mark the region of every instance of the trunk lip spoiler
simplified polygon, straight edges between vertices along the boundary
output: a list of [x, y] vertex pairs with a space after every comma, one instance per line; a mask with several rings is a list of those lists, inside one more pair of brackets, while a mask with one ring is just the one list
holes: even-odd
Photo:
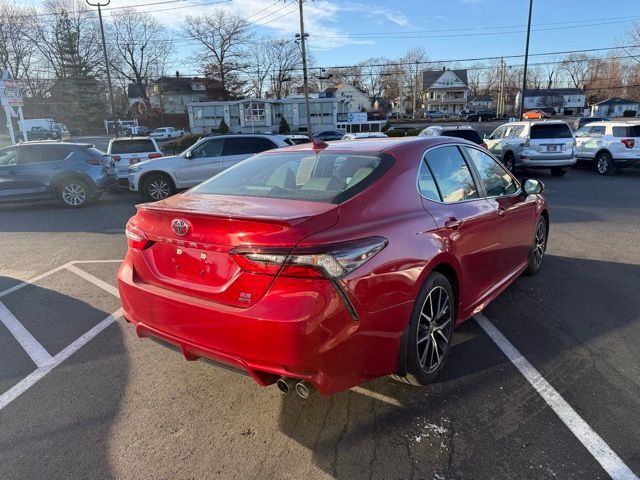
[[257, 221], [282, 224], [283, 223], [293, 226], [300, 224], [312, 217], [312, 215], [307, 215], [291, 217], [280, 217], [261, 215], [256, 214], [250, 215], [233, 214], [232, 212], [207, 212], [197, 209], [191, 209], [183, 207], [178, 208], [174, 208], [159, 206], [154, 206], [145, 203], [136, 205], [136, 209], [160, 212], [169, 212], [177, 214], [175, 215], [184, 214], [195, 215], [203, 217], [216, 217], [225, 219], [229, 219], [251, 221]]

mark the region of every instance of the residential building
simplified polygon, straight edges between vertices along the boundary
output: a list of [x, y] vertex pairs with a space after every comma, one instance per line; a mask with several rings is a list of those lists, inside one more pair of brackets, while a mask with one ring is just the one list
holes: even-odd
[[467, 70], [448, 70], [443, 68], [442, 70], [434, 71], [423, 71], [423, 102], [425, 110], [436, 110], [451, 114], [456, 114], [467, 109], [467, 102], [469, 90], [468, 85]]
[[181, 77], [178, 71], [175, 77], [162, 77], [151, 83], [148, 89], [149, 100], [151, 107], [168, 114], [183, 114], [187, 113], [187, 107], [190, 103], [206, 101], [208, 98], [206, 85], [204, 79], [196, 77]]
[[608, 99], [591, 105], [592, 115], [597, 116], [601, 115], [606, 116], [623, 116], [625, 110], [632, 110], [636, 112], [636, 116], [639, 116], [640, 108], [640, 102], [635, 100], [631, 100], [618, 97], [612, 97]]
[[[278, 132], [282, 117], [284, 117], [292, 132], [306, 132], [306, 113], [305, 102], [303, 98], [268, 99], [250, 99], [234, 101], [193, 102], [187, 106], [191, 133], [211, 133], [216, 131], [223, 119], [231, 132], [238, 133], [251, 133], [255, 132], [270, 133]], [[309, 98], [312, 131], [335, 130], [338, 122], [338, 115], [347, 114], [347, 105], [344, 99], [330, 98]]]
[[467, 106], [469, 110], [479, 111], [488, 110], [495, 110], [495, 104], [492, 95], [476, 95], [468, 100]]
[[[585, 94], [584, 90], [577, 88], [557, 88], [553, 89], [529, 89], [525, 90], [524, 103], [524, 111], [543, 108], [552, 108], [557, 113], [568, 115], [575, 114], [581, 114], [585, 106]], [[517, 93], [515, 105], [519, 111], [520, 102], [520, 92]]]
[[345, 101], [349, 112], [361, 112], [370, 110], [371, 106], [370, 100], [367, 94], [361, 90], [351, 85], [341, 83], [332, 87], [325, 89], [324, 93], [327, 98], [337, 98]]

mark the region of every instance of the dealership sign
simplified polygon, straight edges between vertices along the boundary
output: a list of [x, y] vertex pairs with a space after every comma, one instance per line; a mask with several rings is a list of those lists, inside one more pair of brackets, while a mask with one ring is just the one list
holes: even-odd
[[11, 107], [23, 106], [23, 102], [22, 93], [19, 82], [15, 80], [7, 79], [0, 79], [0, 104], [4, 106], [13, 106]]

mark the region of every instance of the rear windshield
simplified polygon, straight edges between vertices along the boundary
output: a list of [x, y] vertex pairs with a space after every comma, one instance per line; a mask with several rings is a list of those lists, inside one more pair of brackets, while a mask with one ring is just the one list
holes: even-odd
[[455, 130], [445, 130], [442, 132], [442, 136], [447, 136], [451, 137], [460, 138], [473, 142], [477, 144], [482, 144], [483, 141], [478, 132], [474, 130], [470, 129], [459, 129]]
[[544, 139], [567, 138], [572, 138], [572, 134], [570, 129], [567, 124], [536, 124], [531, 126], [530, 139]]
[[111, 146], [111, 153], [114, 154], [143, 153], [151, 152], [155, 152], [156, 150], [153, 143], [150, 139], [138, 139], [134, 140], [128, 140], [114, 141]]
[[634, 126], [613, 127], [613, 137], [640, 137], [640, 125], [632, 125]]
[[259, 155], [252, 157], [225, 171], [192, 189], [192, 193], [290, 199], [331, 203], [341, 203], [368, 187], [385, 172], [389, 169], [393, 162], [391, 156], [352, 153], [346, 154], [323, 152], [292, 152], [288, 153]]

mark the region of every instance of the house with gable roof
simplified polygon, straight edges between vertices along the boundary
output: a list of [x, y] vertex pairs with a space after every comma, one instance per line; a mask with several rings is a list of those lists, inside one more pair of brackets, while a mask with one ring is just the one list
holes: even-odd
[[443, 68], [442, 70], [422, 72], [423, 82], [423, 102], [425, 110], [436, 110], [450, 114], [458, 114], [467, 107], [468, 96], [469, 92], [468, 83], [467, 70], [450, 70]]

